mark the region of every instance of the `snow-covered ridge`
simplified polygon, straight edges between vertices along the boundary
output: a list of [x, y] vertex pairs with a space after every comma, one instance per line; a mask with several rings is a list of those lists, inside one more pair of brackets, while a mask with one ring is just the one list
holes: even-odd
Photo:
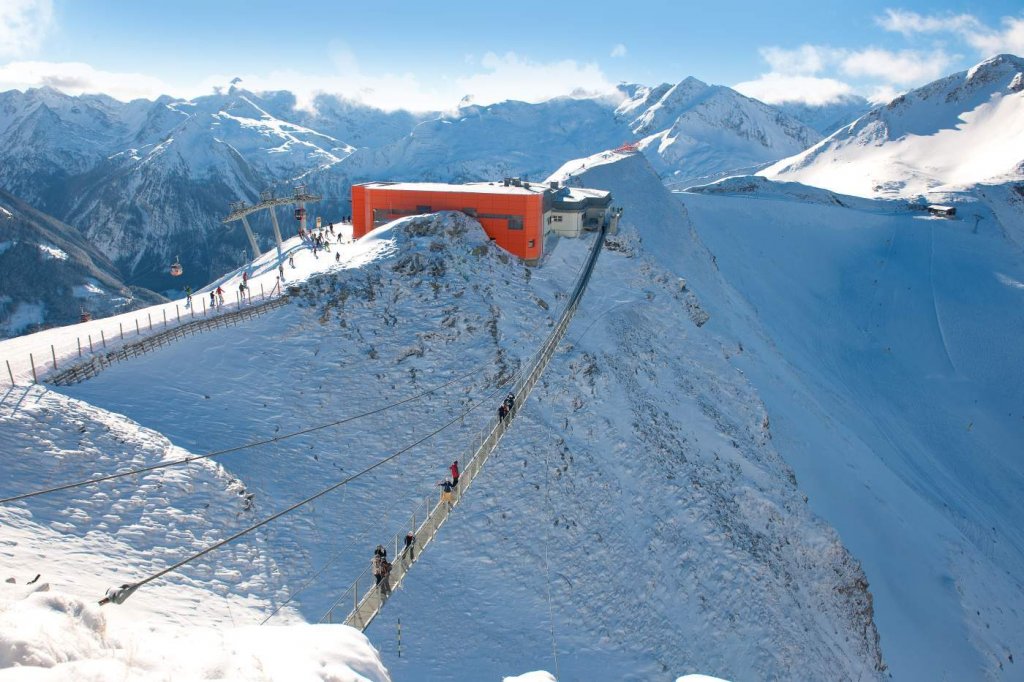
[[779, 162], [759, 173], [767, 177], [819, 186], [858, 196], [889, 196], [910, 197], [930, 193], [958, 191], [982, 183], [994, 184], [1024, 180], [1024, 59], [1011, 55], [999, 55], [964, 71], [928, 84], [877, 108], [804, 152]]

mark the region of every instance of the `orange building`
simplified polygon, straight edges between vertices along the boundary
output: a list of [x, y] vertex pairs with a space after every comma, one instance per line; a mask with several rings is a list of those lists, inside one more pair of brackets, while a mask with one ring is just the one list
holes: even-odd
[[544, 238], [550, 234], [564, 234], [562, 226], [572, 223], [566, 217], [576, 217], [574, 225], [596, 227], [600, 220], [617, 219], [618, 214], [610, 209], [611, 195], [605, 191], [558, 188], [557, 183], [549, 185], [534, 185], [513, 178], [497, 183], [474, 183], [459, 185], [439, 183], [407, 183], [373, 182], [354, 185], [352, 189], [352, 209], [353, 237], [358, 239], [377, 227], [402, 217], [448, 210], [460, 211], [478, 220], [486, 232], [499, 246], [529, 262], [538, 262], [544, 256]]

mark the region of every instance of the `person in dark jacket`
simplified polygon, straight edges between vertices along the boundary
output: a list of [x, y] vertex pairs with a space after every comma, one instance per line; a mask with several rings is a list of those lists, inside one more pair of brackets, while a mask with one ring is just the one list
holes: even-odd
[[446, 479], [438, 484], [436, 484], [442, 488], [441, 497], [441, 502], [447, 502], [449, 508], [450, 510], [453, 504], [452, 483]]
[[405, 552], [409, 560], [414, 560], [414, 548], [416, 539], [414, 533], [410, 531], [405, 537]]
[[376, 586], [380, 584], [384, 574], [383, 565], [385, 559], [381, 556], [375, 553], [371, 561], [371, 568], [375, 581]]
[[381, 576], [378, 581], [383, 599], [391, 595], [391, 589], [389, 577], [392, 567], [392, 565], [385, 559], [381, 559]]

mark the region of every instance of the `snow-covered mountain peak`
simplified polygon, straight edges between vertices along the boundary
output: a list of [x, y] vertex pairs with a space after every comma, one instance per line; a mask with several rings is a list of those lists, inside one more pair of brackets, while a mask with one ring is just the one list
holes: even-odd
[[1024, 59], [1011, 55], [999, 55], [966, 70], [927, 84], [873, 110], [810, 149], [775, 164], [762, 173], [768, 177], [811, 184], [858, 196], [885, 195], [911, 197], [932, 192], [956, 191], [980, 183], [1014, 181], [1024, 178], [1020, 171], [1024, 153], [1024, 93], [1021, 88]]
[[[643, 135], [657, 130], [661, 130], [671, 126], [675, 120], [687, 110], [697, 104], [700, 98], [705, 97], [721, 86], [710, 86], [693, 77], [687, 77], [681, 82], [662, 91], [660, 98], [655, 102], [649, 105], [647, 109], [631, 122], [631, 127], [636, 134]], [[651, 96], [655, 95], [659, 90], [651, 92]]]

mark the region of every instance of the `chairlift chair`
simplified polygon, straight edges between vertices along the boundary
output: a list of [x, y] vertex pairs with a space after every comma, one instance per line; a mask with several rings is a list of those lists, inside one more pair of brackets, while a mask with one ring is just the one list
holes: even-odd
[[180, 262], [180, 257], [176, 257], [175, 261], [170, 267], [170, 274], [175, 277], [181, 276], [183, 273], [183, 268]]

